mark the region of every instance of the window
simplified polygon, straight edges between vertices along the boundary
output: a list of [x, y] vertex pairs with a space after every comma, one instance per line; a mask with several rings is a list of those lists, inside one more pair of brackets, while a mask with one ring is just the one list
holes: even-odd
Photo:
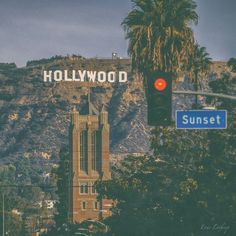
[[91, 192], [93, 194], [97, 194], [97, 191], [94, 183], [92, 183]]
[[87, 208], [87, 202], [83, 201], [82, 203], [81, 201], [81, 208], [82, 210], [86, 210]]
[[86, 171], [87, 172], [88, 161], [87, 146], [87, 132], [88, 131], [85, 130], [81, 131], [80, 136], [80, 170]]
[[92, 134], [92, 170], [99, 171], [100, 163], [100, 145], [99, 140], [100, 142], [99, 133], [98, 131], [93, 131]]
[[88, 183], [80, 183], [79, 187], [80, 191], [80, 194], [88, 194]]
[[94, 204], [94, 210], [99, 210], [99, 207], [100, 205], [98, 201], [95, 201]]

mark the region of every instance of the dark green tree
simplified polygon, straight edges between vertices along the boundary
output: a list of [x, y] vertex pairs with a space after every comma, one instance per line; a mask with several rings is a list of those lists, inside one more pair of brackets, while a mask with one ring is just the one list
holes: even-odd
[[60, 152], [60, 158], [59, 165], [57, 169], [53, 170], [53, 172], [56, 176], [57, 180], [57, 194], [59, 199], [57, 205], [56, 203], [57, 213], [55, 216], [56, 226], [60, 228], [63, 224], [67, 224], [68, 222], [68, 203], [69, 177], [69, 152], [66, 148], [62, 148]]
[[56, 222], [55, 226], [51, 227], [47, 233], [46, 233], [42, 235], [49, 236], [69, 236], [70, 234], [69, 229], [70, 227], [68, 219], [68, 203], [69, 193], [68, 195], [69, 187], [69, 171], [70, 165], [69, 152], [67, 148], [68, 147], [62, 147], [59, 154], [59, 161], [58, 166], [52, 169], [51, 171], [51, 175], [54, 179], [53, 182], [57, 181], [56, 182], [57, 188], [56, 193], [58, 197], [58, 200], [56, 204], [56, 209], [57, 211], [54, 216], [55, 224]]
[[[151, 141], [152, 145], [153, 155], [137, 158], [128, 158], [124, 162], [115, 172], [113, 179], [104, 183], [99, 183], [98, 187], [99, 193], [104, 197], [112, 198], [116, 204], [114, 208], [112, 217], [108, 218], [106, 222], [109, 226], [111, 235], [119, 236], [122, 235], [137, 236], [150, 235], [181, 235], [185, 236], [194, 235], [234, 235], [236, 231], [235, 225], [236, 213], [236, 191], [235, 187], [236, 175], [235, 169], [236, 161], [236, 124], [235, 117], [236, 111], [235, 102], [218, 99], [216, 103], [220, 109], [227, 109], [228, 113], [228, 128], [224, 130], [206, 131], [208, 130], [178, 130], [171, 128], [157, 128], [153, 130], [153, 135]], [[228, 80], [222, 79], [210, 84], [215, 92], [224, 91], [229, 94], [235, 92], [235, 88], [232, 84], [232, 80], [229, 76]]]

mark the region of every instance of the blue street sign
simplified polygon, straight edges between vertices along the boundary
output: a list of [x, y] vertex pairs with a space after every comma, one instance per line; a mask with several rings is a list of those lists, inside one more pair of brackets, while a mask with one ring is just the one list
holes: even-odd
[[177, 110], [176, 113], [176, 128], [179, 129], [226, 129], [227, 127], [227, 111], [223, 110], [189, 110], [183, 111]]

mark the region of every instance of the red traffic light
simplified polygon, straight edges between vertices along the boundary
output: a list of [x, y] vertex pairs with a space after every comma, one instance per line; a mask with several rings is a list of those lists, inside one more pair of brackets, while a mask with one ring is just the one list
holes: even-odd
[[154, 83], [154, 85], [155, 89], [159, 91], [163, 91], [167, 86], [167, 83], [165, 79], [161, 78], [157, 78]]

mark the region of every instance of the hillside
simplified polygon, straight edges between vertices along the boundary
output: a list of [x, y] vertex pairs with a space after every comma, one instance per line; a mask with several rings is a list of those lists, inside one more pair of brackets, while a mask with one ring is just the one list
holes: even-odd
[[[2, 163], [8, 163], [20, 157], [31, 158], [36, 158], [43, 161], [57, 158], [61, 146], [68, 145], [68, 131], [70, 116], [70, 111], [73, 105], [77, 105], [78, 109], [83, 108], [85, 99], [89, 91], [89, 84], [83, 84], [80, 82], [61, 82], [47, 83], [43, 82], [42, 70], [71, 69], [114, 71], [123, 70], [128, 72], [128, 83], [108, 83], [92, 84], [91, 91], [91, 100], [97, 109], [101, 109], [102, 105], [105, 105], [109, 113], [109, 119], [111, 130], [111, 153], [115, 154], [134, 153], [140, 153], [147, 152], [149, 148], [149, 139], [150, 129], [147, 125], [146, 118], [146, 104], [143, 86], [141, 78], [131, 75], [129, 59], [117, 59], [113, 60], [103, 59], [87, 59], [75, 56], [73, 57], [57, 57], [36, 61], [28, 62], [26, 67], [21, 68], [17, 68], [11, 64], [4, 67], [4, 63], [0, 68], [0, 131], [1, 135], [0, 144], [0, 154]], [[174, 96], [173, 103], [173, 109], [191, 107], [191, 96]], [[226, 63], [219, 62], [213, 64], [211, 75], [216, 77], [223, 71], [227, 71]], [[192, 89], [192, 86], [183, 79], [179, 78], [174, 85], [174, 89]]]

